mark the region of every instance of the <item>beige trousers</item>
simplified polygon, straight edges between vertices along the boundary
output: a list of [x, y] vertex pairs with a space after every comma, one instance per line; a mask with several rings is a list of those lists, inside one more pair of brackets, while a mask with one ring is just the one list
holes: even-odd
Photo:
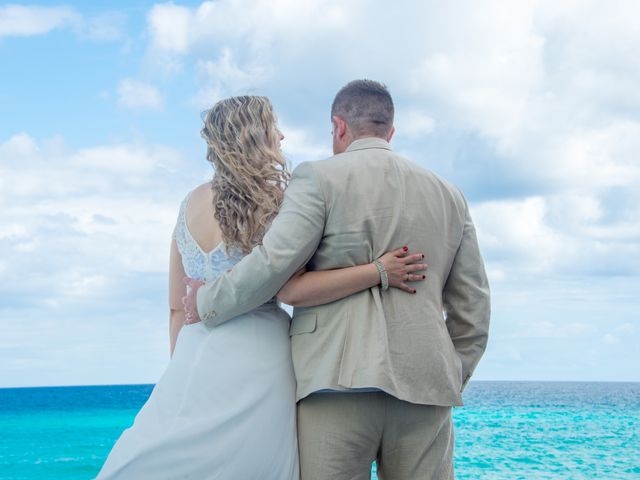
[[454, 478], [453, 467], [453, 427], [450, 407], [419, 405], [402, 401], [383, 392], [366, 393], [315, 393], [298, 402], [298, 436], [301, 471], [301, 480], [369, 480], [372, 461], [376, 460], [379, 480], [449, 480]]

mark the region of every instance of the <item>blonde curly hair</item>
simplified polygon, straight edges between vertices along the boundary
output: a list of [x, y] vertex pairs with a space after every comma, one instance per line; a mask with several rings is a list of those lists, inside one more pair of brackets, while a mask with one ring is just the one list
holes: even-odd
[[218, 101], [206, 114], [201, 134], [207, 144], [207, 160], [212, 163], [215, 170], [212, 182], [214, 217], [219, 224], [227, 250], [234, 247], [247, 254], [260, 243], [270, 223], [279, 210], [290, 175], [286, 162], [279, 148], [280, 134], [270, 101], [266, 97], [254, 96], [237, 96]]

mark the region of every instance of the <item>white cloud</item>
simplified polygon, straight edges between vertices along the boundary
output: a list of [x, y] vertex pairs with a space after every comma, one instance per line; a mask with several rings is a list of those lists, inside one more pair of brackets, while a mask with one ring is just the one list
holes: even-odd
[[121, 12], [113, 11], [115, 12], [106, 12], [90, 18], [87, 18], [83, 24], [82, 33], [89, 39], [97, 41], [113, 41], [122, 39], [126, 36], [125, 29], [127, 18], [125, 14]]
[[405, 135], [411, 138], [417, 138], [431, 134], [434, 128], [435, 122], [433, 118], [422, 111], [413, 109], [408, 110], [401, 110], [395, 113], [395, 122], [394, 122], [398, 135]]
[[118, 105], [124, 108], [137, 109], [160, 110], [164, 109], [164, 100], [160, 92], [154, 85], [128, 78], [122, 80], [118, 86]]
[[576, 193], [569, 191], [545, 197], [532, 197], [522, 200], [502, 200], [479, 203], [472, 208], [472, 212], [485, 258], [489, 265], [489, 271], [498, 271], [499, 275], [493, 279], [507, 282], [523, 276], [534, 275], [545, 277], [615, 274], [640, 275], [640, 247], [637, 240], [640, 236], [640, 208], [637, 204], [611, 206], [607, 208], [619, 208], [622, 218], [614, 219], [605, 218], [613, 213], [605, 211], [604, 203], [593, 191]]
[[161, 168], [174, 163], [175, 152], [163, 147], [153, 147], [130, 145], [114, 145], [89, 148], [80, 150], [69, 159], [69, 166], [73, 168], [92, 169], [125, 176], [133, 174], [142, 175], [150, 174], [157, 168]]
[[514, 201], [496, 201], [483, 203], [474, 207], [472, 211], [484, 253], [490, 263], [494, 262], [505, 270], [510, 271], [523, 269], [527, 272], [545, 272], [554, 267], [559, 258], [564, 252], [567, 239], [559, 232], [554, 231], [546, 222], [548, 208], [545, 199], [541, 197], [532, 197], [527, 199]]
[[202, 86], [194, 98], [193, 103], [202, 109], [209, 108], [217, 101], [227, 96], [253, 94], [260, 94], [256, 90], [263, 86], [269, 79], [270, 73], [261, 65], [239, 65], [234, 58], [231, 49], [223, 48], [220, 57], [216, 60], [198, 60], [196, 70], [198, 81]]
[[499, 140], [502, 148], [508, 149], [527, 125], [527, 112], [537, 104], [536, 94], [544, 79], [543, 53], [545, 44], [544, 37], [532, 28], [533, 2], [508, 3], [498, 1], [465, 3], [465, 13], [461, 18], [459, 6], [452, 5], [438, 9], [431, 15], [414, 54], [418, 60], [417, 65], [409, 71], [404, 82], [409, 92], [416, 96], [430, 99], [440, 106], [440, 114], [464, 127], [478, 130]]
[[511, 335], [512, 338], [574, 338], [582, 336], [588, 336], [597, 330], [593, 325], [581, 322], [557, 323], [545, 320], [542, 320], [537, 322], [528, 324], [524, 323], [520, 325], [518, 330]]
[[616, 121], [599, 128], [586, 128], [564, 138], [557, 151], [557, 163], [551, 174], [562, 180], [564, 185], [580, 188], [586, 190], [596, 188], [600, 189], [621, 186], [626, 187], [640, 184], [640, 164], [638, 160], [638, 153], [640, 149], [640, 119], [636, 121]]
[[602, 338], [602, 340], [605, 344], [610, 345], [616, 345], [620, 344], [620, 339], [617, 337], [609, 333], [606, 333]]
[[635, 325], [627, 322], [616, 327], [614, 330], [617, 333], [624, 336], [632, 335], [638, 332], [638, 326]]
[[[25, 132], [0, 141], [0, 272], [0, 315], [3, 319], [0, 352], [4, 368], [0, 380], [1, 386], [135, 382], [147, 382], [157, 379], [167, 359], [166, 316], [166, 290], [169, 244], [179, 205], [185, 193], [200, 180], [190, 173], [181, 153], [163, 145], [123, 143], [78, 149], [68, 148], [60, 138], [41, 142]], [[116, 347], [120, 353], [119, 358], [105, 366]]]
[[55, 29], [79, 25], [81, 21], [81, 17], [73, 8], [67, 7], [45, 7], [14, 5], [0, 6], [0, 37], [5, 36], [29, 36], [45, 34]]
[[170, 53], [183, 54], [188, 51], [190, 44], [190, 25], [193, 15], [189, 8], [169, 3], [154, 5], [150, 11], [147, 18], [152, 44], [154, 48], [160, 51], [166, 51]]
[[27, 6], [12, 4], [0, 6], [0, 37], [26, 37], [46, 34], [58, 29], [70, 29], [75, 33], [82, 37], [97, 41], [110, 41], [122, 39], [125, 35], [124, 28], [127, 17], [121, 12], [106, 12], [95, 16], [85, 17], [74, 8], [66, 6], [45, 7], [41, 6]]
[[[321, 0], [311, 2], [223, 0], [189, 8], [168, 3], [154, 6], [147, 17], [152, 50], [181, 56], [192, 55], [202, 86], [196, 102], [202, 108], [221, 97], [241, 93], [247, 88], [284, 94], [293, 88], [314, 95], [306, 85], [316, 88], [323, 83], [339, 87], [351, 78], [366, 76], [386, 81], [403, 106], [398, 112], [398, 137], [417, 138], [430, 132], [435, 120], [447, 130], [476, 132], [499, 153], [498, 169], [532, 181], [561, 183], [574, 168], [576, 156], [581, 156], [574, 146], [612, 127], [601, 121], [603, 111], [609, 112], [613, 95], [619, 107], [639, 99], [640, 69], [632, 54], [640, 48], [640, 35], [631, 22], [638, 7], [632, 2], [622, 2], [612, 15], [598, 2], [563, 2], [562, 6], [536, 1], [508, 3], [498, 0], [444, 4], [440, 2], [396, 2], [393, 9], [375, 9], [367, 1], [344, 2]], [[403, 25], [390, 36], [377, 35], [391, 25]], [[619, 137], [626, 142], [634, 133], [621, 127]]]
[[332, 155], [331, 140], [327, 132], [327, 141], [323, 144], [310, 132], [305, 129], [289, 126], [286, 122], [280, 121], [279, 127], [285, 137], [282, 143], [282, 149], [286, 157], [293, 163], [292, 168], [304, 161], [311, 161], [326, 158]]
[[[100, 146], [76, 151], [42, 146], [27, 134], [19, 134], [0, 144], [0, 177], [3, 181], [0, 203], [0, 241], [3, 251], [9, 253], [5, 266], [13, 275], [20, 276], [20, 272], [40, 272], [60, 281], [48, 290], [52, 295], [66, 296], [104, 287], [110, 283], [113, 276], [125, 272], [142, 272], [153, 273], [165, 271], [168, 242], [181, 196], [196, 182], [179, 174], [185, 162], [177, 151], [162, 146], [131, 144]], [[37, 285], [46, 278], [36, 277], [19, 281]]]
[[[273, 47], [273, 44], [285, 39], [292, 40], [297, 37], [308, 39], [322, 32], [348, 26], [350, 14], [347, 7], [338, 2], [325, 0], [311, 0], [303, 2], [288, 0], [244, 0], [236, 1], [225, 0], [221, 1], [207, 1], [194, 8], [179, 6], [172, 3], [154, 4], [147, 17], [152, 50], [182, 55], [201, 48], [207, 48], [218, 41], [235, 41], [246, 42], [251, 51], [258, 54], [263, 54]], [[297, 51], [301, 45], [290, 43], [289, 48]], [[353, 2], [354, 7], [361, 2]]]

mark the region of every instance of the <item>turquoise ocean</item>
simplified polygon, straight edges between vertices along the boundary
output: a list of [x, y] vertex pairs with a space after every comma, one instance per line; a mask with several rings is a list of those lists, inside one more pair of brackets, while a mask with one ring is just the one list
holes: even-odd
[[[456, 433], [456, 479], [522, 480], [545, 479], [640, 479], [640, 383], [520, 382], [471, 382], [464, 394], [466, 406], [454, 410]], [[128, 385], [124, 386], [95, 386], [0, 389], [0, 479], [46, 480], [93, 479], [121, 431], [131, 424], [138, 410], [151, 393], [153, 385]], [[374, 464], [372, 478], [376, 478]]]

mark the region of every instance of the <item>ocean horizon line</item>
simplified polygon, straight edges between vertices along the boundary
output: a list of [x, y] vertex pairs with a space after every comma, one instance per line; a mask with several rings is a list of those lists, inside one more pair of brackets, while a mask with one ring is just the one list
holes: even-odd
[[[579, 384], [631, 384], [640, 383], [640, 380], [488, 380], [485, 379], [481, 380], [470, 380], [469, 384], [488, 383], [522, 383], [539, 384], [543, 383], [552, 384], [568, 383]], [[77, 384], [55, 385], [38, 385], [16, 386], [0, 386], [0, 390], [32, 389], [41, 388], [76, 388], [99, 387], [121, 387], [144, 386], [152, 386], [156, 383], [143, 382], [141, 383], [124, 383], [102, 384]]]

